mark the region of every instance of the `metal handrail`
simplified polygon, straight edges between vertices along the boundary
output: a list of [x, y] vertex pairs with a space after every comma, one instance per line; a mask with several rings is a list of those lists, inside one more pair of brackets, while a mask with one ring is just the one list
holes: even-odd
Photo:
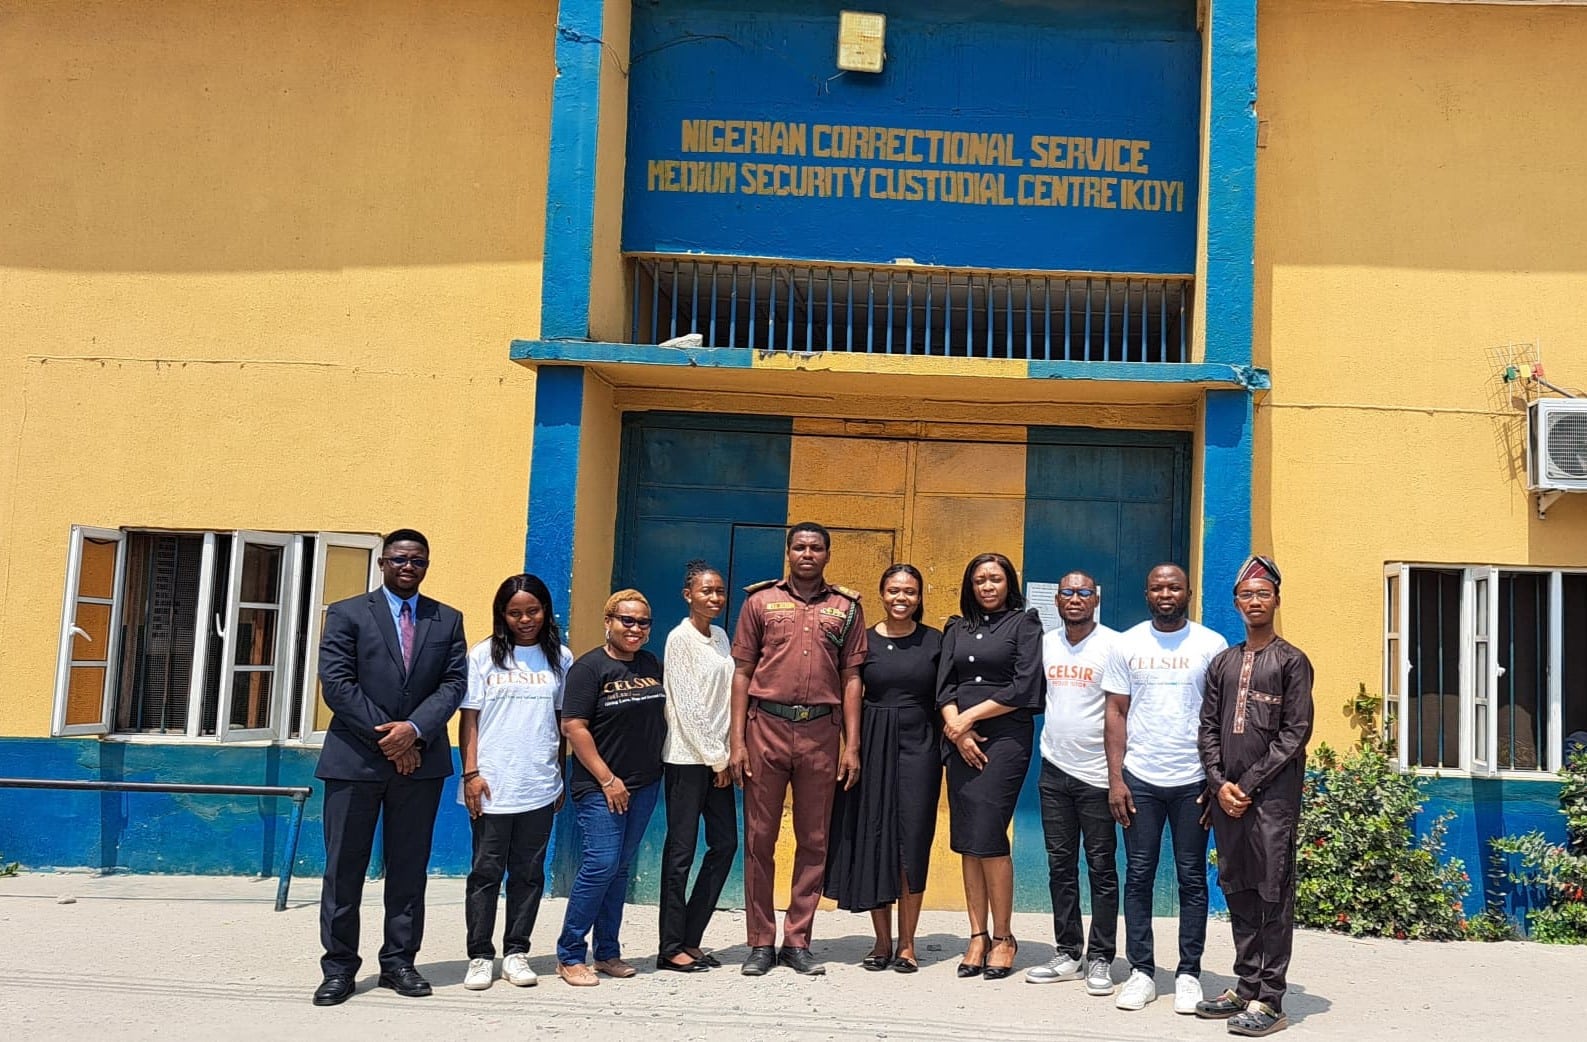
[[55, 779], [0, 778], [0, 788], [43, 789], [98, 791], [157, 792], [176, 794], [258, 796], [290, 798], [293, 802], [286, 851], [279, 877], [274, 911], [285, 911], [306, 800], [314, 792], [310, 786], [258, 786], [223, 784], [127, 782]]

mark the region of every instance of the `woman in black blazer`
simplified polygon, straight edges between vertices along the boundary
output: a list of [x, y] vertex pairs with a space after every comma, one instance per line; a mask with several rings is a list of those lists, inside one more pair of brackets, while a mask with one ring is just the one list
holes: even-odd
[[1006, 978], [1012, 972], [1017, 943], [1012, 934], [1013, 875], [1008, 830], [1032, 753], [1035, 713], [1043, 706], [1042, 627], [1035, 611], [1026, 611], [1016, 569], [1004, 555], [986, 552], [969, 561], [961, 586], [961, 615], [951, 618], [945, 628], [938, 677], [938, 706], [943, 718], [944, 753], [949, 800], [951, 848], [961, 855], [971, 938], [957, 973], [961, 977]]

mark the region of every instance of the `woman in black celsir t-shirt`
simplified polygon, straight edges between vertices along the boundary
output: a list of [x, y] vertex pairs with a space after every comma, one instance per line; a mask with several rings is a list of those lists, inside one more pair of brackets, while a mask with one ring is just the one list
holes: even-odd
[[[567, 903], [563, 926], [557, 944], [557, 975], [573, 986], [593, 986], [599, 983], [596, 971], [615, 978], [633, 977], [636, 969], [622, 960], [619, 936], [630, 869], [658, 799], [662, 769], [662, 749], [667, 730], [661, 664], [643, 648], [651, 631], [652, 613], [647, 600], [638, 590], [625, 589], [611, 595], [605, 607], [605, 644], [574, 661], [565, 678], [562, 729], [574, 753], [570, 788], [583, 840], [579, 867]], [[587, 936], [594, 927], [594, 962], [587, 966]]]

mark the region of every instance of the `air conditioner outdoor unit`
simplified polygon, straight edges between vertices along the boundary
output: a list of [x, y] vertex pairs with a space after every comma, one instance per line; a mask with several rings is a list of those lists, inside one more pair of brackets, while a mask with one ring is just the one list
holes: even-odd
[[1547, 492], [1587, 492], [1587, 399], [1561, 399], [1534, 400], [1528, 407], [1528, 485], [1531, 490]]

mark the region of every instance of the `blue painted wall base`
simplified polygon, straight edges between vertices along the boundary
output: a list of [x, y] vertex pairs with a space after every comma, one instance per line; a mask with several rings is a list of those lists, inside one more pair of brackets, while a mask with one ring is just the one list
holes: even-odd
[[[84, 868], [148, 873], [271, 876], [279, 873], [291, 801], [266, 798], [0, 789], [0, 855], [29, 869]], [[317, 793], [307, 804], [294, 876], [317, 877], [324, 866], [320, 784], [313, 776], [318, 750], [300, 747], [243, 747], [139, 744], [82, 739], [0, 739], [0, 776], [12, 777], [313, 786]], [[1487, 839], [1538, 829], [1558, 843], [1565, 839], [1557, 782], [1446, 778], [1426, 781], [1428, 801], [1417, 824], [1423, 832], [1438, 815], [1453, 812], [1446, 840], [1448, 856], [1461, 858], [1473, 882], [1467, 914], [1480, 912], [1489, 893], [1519, 922], [1528, 908], [1489, 857]], [[1047, 869], [1036, 783], [1039, 761], [1034, 761], [1014, 816], [1015, 905], [1020, 912], [1048, 912]], [[431, 872], [440, 876], [465, 876], [470, 864], [470, 835], [466, 814], [456, 802], [455, 776], [447, 781], [437, 822]], [[656, 902], [665, 819], [659, 805], [634, 868], [630, 899], [640, 903]], [[563, 812], [552, 853], [552, 893], [565, 896], [575, 868], [579, 839], [570, 812]], [[1165, 848], [1153, 904], [1158, 916], [1177, 913], [1173, 866]], [[741, 855], [723, 893], [724, 906], [742, 906]], [[1213, 913], [1226, 910], [1214, 871], [1209, 869]], [[381, 871], [378, 842], [370, 873]], [[1082, 870], [1082, 901], [1089, 907], [1088, 887]]]

